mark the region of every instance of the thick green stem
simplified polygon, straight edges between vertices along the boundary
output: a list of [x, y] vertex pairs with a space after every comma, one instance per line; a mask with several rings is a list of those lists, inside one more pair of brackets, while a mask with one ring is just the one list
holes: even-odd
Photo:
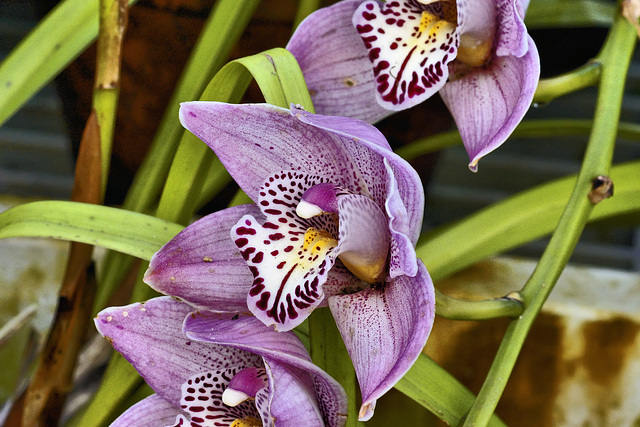
[[523, 306], [522, 302], [517, 294], [510, 295], [500, 298], [481, 301], [470, 301], [457, 299], [446, 295], [435, 289], [436, 301], [436, 313], [440, 316], [450, 319], [457, 320], [484, 320], [501, 317], [509, 317], [514, 318], [519, 316], [523, 310]]
[[636, 40], [635, 29], [621, 16], [617, 16], [598, 59], [602, 64], [602, 76], [594, 118], [594, 124], [581, 169], [573, 192], [549, 244], [533, 274], [521, 292], [525, 302], [525, 309], [520, 318], [510, 324], [483, 386], [465, 421], [464, 426], [485, 426], [496, 407], [528, 332], [561, 273], [567, 263], [594, 206], [587, 197], [592, 187], [592, 181], [597, 175], [607, 175], [611, 163], [624, 89], [624, 83]]
[[548, 79], [542, 79], [539, 83], [533, 99], [534, 104], [543, 104], [549, 102], [558, 97], [564, 95], [592, 86], [597, 83], [600, 76], [602, 65], [598, 60], [592, 60], [586, 64], [570, 72]]

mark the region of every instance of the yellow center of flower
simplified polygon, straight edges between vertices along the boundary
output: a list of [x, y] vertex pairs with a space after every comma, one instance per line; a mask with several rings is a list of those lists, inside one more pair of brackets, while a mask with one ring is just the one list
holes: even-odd
[[457, 60], [472, 67], [478, 67], [482, 66], [487, 62], [491, 55], [492, 46], [492, 42], [491, 38], [483, 40], [471, 34], [462, 34], [460, 38], [460, 44], [458, 48]]
[[262, 427], [263, 425], [261, 421], [253, 417], [248, 416], [248, 417], [243, 418], [234, 420], [230, 427]]
[[338, 244], [337, 240], [332, 235], [326, 231], [317, 229], [313, 227], [311, 227], [306, 230], [302, 250], [310, 255], [324, 255]]

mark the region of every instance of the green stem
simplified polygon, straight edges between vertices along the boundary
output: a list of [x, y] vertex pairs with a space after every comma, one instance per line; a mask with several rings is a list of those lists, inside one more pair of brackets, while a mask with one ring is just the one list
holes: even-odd
[[99, 126], [101, 153], [101, 193], [103, 199], [105, 192], [109, 173], [111, 154], [113, 142], [120, 85], [120, 75], [122, 51], [122, 46], [128, 14], [128, 0], [100, 0], [100, 20], [97, 53], [98, 59], [96, 69], [96, 76], [93, 94], [93, 107], [96, 112]]
[[464, 426], [485, 426], [496, 407], [528, 332], [562, 271], [566, 265], [594, 206], [589, 200], [587, 195], [591, 189], [593, 178], [601, 174], [607, 174], [612, 160], [617, 124], [619, 119], [626, 76], [636, 40], [635, 29], [621, 16], [617, 16], [598, 59], [602, 64], [602, 77], [594, 117], [594, 124], [581, 169], [573, 192], [547, 248], [542, 256], [538, 265], [521, 293], [525, 301], [525, 309], [520, 318], [510, 324], [483, 386], [466, 419]]
[[521, 315], [523, 309], [523, 305], [521, 300], [517, 294], [507, 296], [495, 299], [479, 301], [460, 300], [446, 295], [435, 289], [436, 303], [436, 313], [440, 316], [454, 320], [484, 320], [501, 317], [508, 317], [515, 318]]
[[599, 81], [602, 65], [598, 60], [592, 60], [584, 65], [570, 72], [551, 78], [541, 80], [534, 95], [533, 104], [543, 104], [549, 102], [558, 97], [592, 86]]

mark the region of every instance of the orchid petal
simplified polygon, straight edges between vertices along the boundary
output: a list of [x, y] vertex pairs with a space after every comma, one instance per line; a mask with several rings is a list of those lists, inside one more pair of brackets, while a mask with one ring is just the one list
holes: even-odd
[[346, 267], [357, 277], [369, 283], [373, 283], [382, 280], [386, 269], [389, 250], [389, 240], [388, 219], [380, 207], [367, 197], [359, 195], [342, 195], [338, 199], [339, 222], [340, 226], [339, 233], [339, 244], [336, 248], [335, 252]]
[[[341, 386], [327, 374], [312, 363], [304, 347], [294, 334], [289, 332], [280, 333], [265, 327], [259, 320], [253, 317], [243, 315], [231, 317], [227, 315], [203, 312], [185, 319], [184, 329], [188, 337], [196, 340], [208, 342], [247, 351], [263, 356], [266, 366], [272, 370], [279, 369], [278, 364], [287, 365], [292, 373], [296, 369], [306, 372], [312, 376], [316, 396], [326, 423], [331, 426], [339, 426], [344, 424], [346, 409], [346, 397]], [[272, 406], [271, 411], [276, 411], [280, 410]], [[274, 373], [274, 380], [278, 377]], [[276, 389], [280, 386], [275, 384]], [[260, 396], [258, 392], [256, 399]]]
[[455, 16], [446, 20], [448, 12], [442, 2], [430, 4], [418, 4], [408, 1], [397, 1], [382, 3], [375, 1], [365, 1], [356, 11], [353, 17], [353, 24], [363, 40], [373, 67], [373, 71], [377, 85], [377, 101], [385, 108], [396, 111], [407, 109], [422, 102], [435, 94], [446, 83], [449, 71], [447, 64], [455, 59], [459, 40], [455, 25]]
[[477, 170], [477, 162], [484, 156], [497, 148], [504, 142], [519, 123], [529, 108], [538, 82], [540, 69], [538, 52], [533, 41], [529, 36], [529, 47], [527, 53], [521, 58], [513, 56], [495, 57], [486, 68], [476, 70], [462, 78], [448, 83], [440, 92], [442, 98], [454, 117], [466, 149], [470, 158], [469, 168], [473, 171]]
[[382, 289], [369, 288], [356, 294], [329, 297], [329, 305], [353, 363], [361, 388], [363, 401], [359, 416], [361, 422], [372, 418], [376, 400], [391, 388], [409, 369], [420, 354], [426, 342], [433, 323], [435, 311], [435, 299], [433, 285], [424, 265], [419, 263], [418, 273], [415, 278], [401, 276], [391, 281]]
[[[301, 425], [312, 427], [325, 427], [322, 410], [318, 405], [312, 377], [307, 372], [265, 357], [265, 366], [270, 379], [269, 396], [268, 396], [270, 420], [277, 421], [277, 427], [297, 427]], [[261, 411], [265, 415], [268, 411]]]
[[188, 226], [158, 251], [152, 258], [144, 279], [152, 288], [162, 293], [181, 298], [196, 307], [213, 311], [246, 312], [246, 296], [249, 291], [252, 278], [251, 274], [229, 234], [231, 227], [245, 214], [260, 216], [260, 210], [254, 205], [241, 205], [210, 214]]
[[363, 0], [345, 0], [328, 7], [320, 9], [309, 16], [299, 25], [286, 47], [296, 58], [302, 70], [310, 92], [316, 112], [326, 115], [354, 117], [370, 123], [374, 123], [393, 113], [378, 104], [375, 96], [375, 83], [372, 67], [360, 37], [351, 23], [355, 11]]
[[512, 55], [518, 57], [522, 57], [528, 52], [530, 43], [526, 27], [523, 20], [527, 4], [522, 4], [522, 2], [515, 0], [494, 0], [492, 3], [497, 12], [497, 18], [499, 23], [498, 34], [499, 34], [496, 48], [496, 56], [503, 56]]
[[122, 307], [111, 307], [100, 312], [95, 319], [96, 329], [112, 343], [113, 347], [129, 361], [146, 381], [160, 396], [176, 407], [180, 405], [181, 393], [181, 386], [194, 374], [219, 370], [234, 367], [262, 366], [261, 358], [248, 352], [191, 340], [182, 333], [182, 325], [185, 317], [193, 310], [191, 306], [168, 297], [161, 297], [150, 300], [143, 304], [137, 303]]
[[177, 414], [181, 413], [179, 407], [172, 405], [166, 400], [156, 394], [155, 393], [132, 406], [117, 418], [109, 427], [128, 427], [132, 426], [141, 427], [153, 427], [173, 425], [176, 419]]
[[[192, 102], [181, 104], [180, 115], [182, 124], [212, 148], [236, 182], [252, 200], [257, 201], [260, 187], [274, 172], [297, 170], [304, 173], [319, 175], [331, 182], [358, 193], [367, 192], [367, 186], [351, 155], [340, 138], [325, 131], [308, 126], [291, 117], [289, 110], [266, 104], [246, 104], [236, 105], [212, 102]], [[362, 153], [367, 164], [376, 163], [381, 164], [381, 159], [368, 150]]]
[[288, 331], [301, 323], [324, 298], [322, 286], [335, 259], [334, 249], [339, 242], [334, 238], [337, 234], [337, 224], [330, 218], [321, 216], [305, 219], [296, 215], [296, 208], [305, 190], [323, 182], [322, 178], [290, 171], [272, 175], [264, 184], [259, 193], [259, 204], [267, 220], [262, 225], [251, 216], [244, 216], [230, 232], [254, 277], [252, 286], [247, 298], [247, 304], [252, 313], [267, 326], [275, 325], [277, 331]]

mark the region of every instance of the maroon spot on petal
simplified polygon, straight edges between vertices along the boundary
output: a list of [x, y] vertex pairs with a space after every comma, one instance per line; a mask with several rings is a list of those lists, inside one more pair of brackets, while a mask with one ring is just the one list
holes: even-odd
[[373, 30], [373, 26], [369, 24], [365, 24], [367, 25], [357, 25], [356, 28], [358, 32], [360, 34], [369, 32]]
[[363, 18], [369, 21], [373, 20], [376, 18], [376, 14], [364, 11], [362, 14]]
[[379, 56], [381, 49], [379, 48], [375, 48], [371, 50], [368, 55], [370, 60], [372, 61], [376, 60]]
[[279, 225], [274, 224], [270, 222], [266, 222], [263, 224], [263, 228], [274, 229], [279, 229]]
[[258, 302], [256, 302], [256, 306], [260, 309], [262, 310], [266, 310], [268, 306], [268, 301], [270, 296], [270, 292], [266, 291], [264, 292], [263, 292]]
[[270, 235], [269, 234], [269, 239], [271, 239], [273, 241], [277, 241], [283, 239], [285, 236], [281, 233], [275, 233]]
[[284, 249], [284, 253], [285, 251], [286, 253], [290, 252], [295, 248], [292, 246], [288, 246]]
[[243, 227], [238, 227], [236, 230], [236, 234], [241, 235], [254, 235], [256, 234], [256, 230], [251, 228]]
[[262, 252], [258, 252], [254, 257], [252, 260], [252, 262], [258, 264], [256, 263], [260, 263], [263, 261], [264, 253]]
[[396, 19], [394, 18], [387, 18], [385, 22], [389, 25], [391, 25], [396, 23]]
[[235, 243], [238, 248], [242, 248], [244, 246], [248, 243], [248, 239], [246, 238], [239, 238], [235, 240]]
[[263, 284], [254, 284], [252, 288], [250, 289], [249, 293], [251, 296], [255, 296], [259, 294], [265, 287]]

